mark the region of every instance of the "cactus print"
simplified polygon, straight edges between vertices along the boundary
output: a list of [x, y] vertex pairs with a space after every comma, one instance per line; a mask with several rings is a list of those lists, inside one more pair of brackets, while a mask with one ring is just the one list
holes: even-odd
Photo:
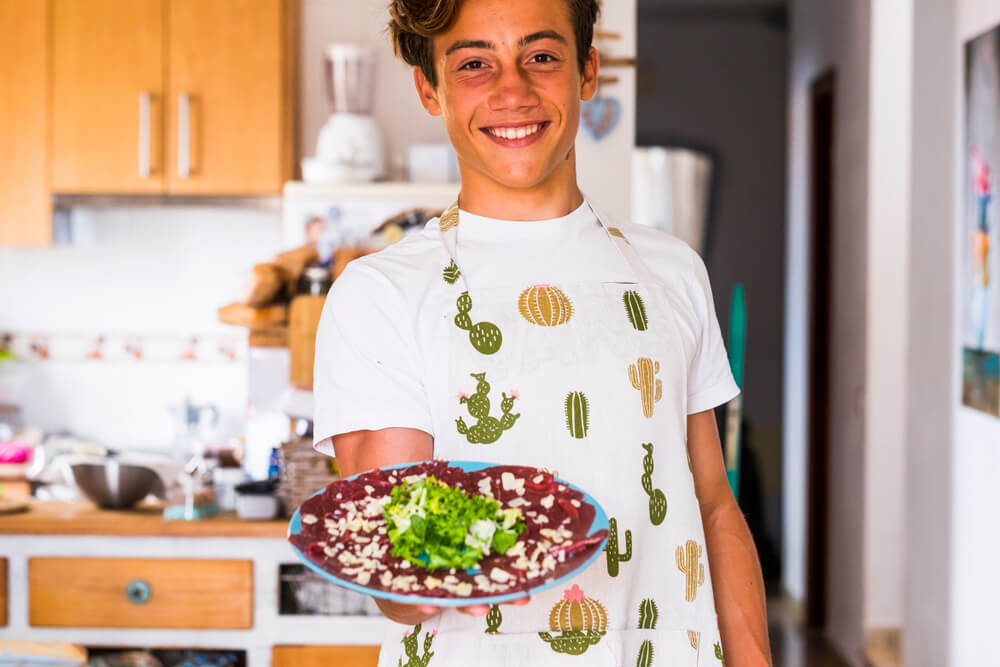
[[627, 315], [629, 320], [635, 329], [639, 331], [646, 331], [648, 328], [648, 321], [644, 302], [638, 292], [630, 290], [624, 293], [623, 300]]
[[587, 397], [581, 392], [570, 392], [565, 399], [565, 411], [567, 427], [572, 437], [579, 439], [585, 438], [589, 429], [589, 403]]
[[694, 540], [687, 540], [684, 547], [678, 546], [676, 550], [676, 561], [678, 569], [685, 575], [685, 599], [689, 602], [695, 602], [698, 587], [704, 584], [704, 564], [700, 563], [702, 549]]
[[654, 403], [661, 401], [662, 395], [662, 380], [654, 378], [660, 371], [660, 363], [644, 357], [638, 359], [636, 364], [630, 364], [628, 370], [629, 379], [633, 388], [640, 391], [643, 413], [646, 418], [653, 418]]
[[447, 283], [452, 285], [456, 283], [461, 276], [461, 273], [453, 258], [449, 265], [443, 270], [443, 278]]
[[607, 566], [609, 576], [614, 577], [618, 576], [619, 572], [619, 564], [630, 560], [632, 556], [632, 535], [630, 530], [626, 529], [624, 534], [626, 547], [624, 555], [619, 553], [618, 528], [617, 518], [609, 518], [609, 533], [608, 540], [605, 547]]
[[581, 655], [591, 646], [596, 645], [606, 633], [607, 623], [607, 612], [600, 602], [585, 597], [578, 585], [564, 591], [564, 599], [556, 603], [550, 613], [550, 630], [554, 633], [561, 633], [557, 637], [548, 632], [540, 632], [538, 636], [556, 652], [572, 655]]
[[446, 232], [458, 226], [459, 222], [459, 210], [457, 201], [448, 207], [441, 215], [439, 219], [439, 230], [442, 232]]
[[562, 325], [569, 321], [573, 314], [573, 307], [571, 301], [559, 288], [549, 285], [536, 285], [523, 291], [518, 300], [519, 311], [524, 319], [533, 324], [545, 327], [552, 327]]
[[658, 488], [652, 488], [652, 474], [654, 469], [653, 454], [653, 447], [652, 443], [646, 443], [641, 445], [646, 452], [643, 461], [644, 472], [641, 478], [642, 488], [649, 497], [649, 513], [651, 522], [655, 525], [659, 525], [663, 522], [667, 509], [667, 503], [664, 493]]
[[501, 610], [499, 605], [493, 604], [486, 616], [487, 625], [486, 634], [499, 634], [499, 629], [503, 619]]
[[408, 659], [405, 663], [400, 657], [398, 667], [427, 667], [434, 654], [431, 649], [436, 632], [426, 633], [423, 642], [423, 655], [418, 655], [418, 650], [419, 636], [422, 628], [422, 624], [418, 624], [414, 628], [412, 633], [405, 633], [402, 641], [404, 648], [405, 654]]
[[476, 418], [477, 422], [471, 426], [467, 425], [463, 418], [459, 417], [456, 421], [458, 432], [466, 437], [469, 442], [475, 444], [491, 444], [496, 442], [505, 431], [513, 427], [520, 414], [512, 414], [515, 398], [503, 392], [501, 406], [502, 413], [500, 419], [490, 416], [491, 404], [489, 397], [490, 385], [486, 380], [486, 373], [472, 373], [471, 376], [477, 380], [477, 391], [471, 396], [459, 396], [460, 403], [466, 405], [470, 416]]
[[454, 319], [456, 326], [469, 332], [470, 343], [476, 350], [485, 355], [495, 354], [501, 349], [503, 338], [500, 329], [492, 323], [486, 321], [473, 324], [469, 313], [472, 308], [472, 301], [467, 291], [463, 292], [459, 297], [456, 304], [459, 312]]

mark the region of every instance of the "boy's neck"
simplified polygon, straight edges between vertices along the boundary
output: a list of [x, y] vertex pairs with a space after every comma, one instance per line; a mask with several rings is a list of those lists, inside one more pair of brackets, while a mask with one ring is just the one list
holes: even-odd
[[584, 198], [576, 182], [575, 163], [560, 169], [548, 179], [530, 188], [510, 188], [480, 172], [469, 169], [460, 169], [462, 186], [459, 202], [461, 210], [480, 216], [509, 221], [532, 221], [553, 219], [565, 216], [577, 209], [583, 203]]

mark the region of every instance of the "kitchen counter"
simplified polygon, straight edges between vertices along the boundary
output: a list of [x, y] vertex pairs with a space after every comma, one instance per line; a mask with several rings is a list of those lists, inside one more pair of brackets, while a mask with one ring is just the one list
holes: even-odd
[[210, 518], [190, 521], [180, 520], [166, 520], [162, 518], [162, 509], [154, 507], [141, 507], [129, 510], [102, 510], [89, 503], [33, 502], [28, 511], [14, 514], [0, 515], [0, 535], [78, 535], [101, 536], [174, 537], [223, 537], [284, 538], [287, 530], [287, 520], [250, 521], [237, 518], [234, 513], [226, 513]]

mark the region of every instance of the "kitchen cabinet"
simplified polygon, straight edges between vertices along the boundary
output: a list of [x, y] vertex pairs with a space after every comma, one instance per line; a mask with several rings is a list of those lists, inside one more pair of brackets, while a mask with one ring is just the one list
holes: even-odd
[[277, 646], [273, 648], [272, 667], [327, 667], [332, 664], [341, 667], [375, 667], [378, 663], [379, 647], [375, 646]]
[[53, 191], [76, 193], [113, 192], [126, 193], [157, 193], [163, 190], [163, 157], [162, 153], [164, 50], [164, 0], [53, 0], [51, 120], [52, 124], [51, 177]]
[[295, 0], [53, 0], [51, 184], [55, 193], [188, 194], [235, 195], [277, 194], [294, 169], [293, 138]]
[[29, 623], [37, 627], [183, 628], [198, 629], [243, 629], [252, 627], [253, 597], [253, 563], [248, 560], [223, 560], [35, 557], [28, 561], [29, 587]]
[[280, 0], [168, 0], [168, 21], [167, 146], [167, 190], [172, 193], [195, 194], [278, 194], [293, 172], [292, 76], [290, 48], [295, 19], [288, 2]]
[[0, 556], [8, 566], [8, 624], [0, 627], [0, 641], [69, 642], [86, 647], [119, 648], [187, 648], [244, 652], [249, 667], [308, 665], [325, 657], [325, 664], [375, 667], [379, 644], [393, 623], [380, 616], [350, 615], [307, 615], [282, 611], [282, 567], [299, 562], [286, 540], [287, 521], [242, 521], [229, 514], [197, 521], [164, 520], [159, 510], [143, 508], [122, 511], [100, 510], [88, 503], [36, 503], [25, 513], [0, 516]]
[[52, 239], [51, 207], [48, 189], [47, 158], [48, 126], [47, 118], [48, 90], [48, 29], [49, 9], [47, 0], [0, 0], [0, 75], [0, 151], [0, 246], [17, 245], [48, 245]]

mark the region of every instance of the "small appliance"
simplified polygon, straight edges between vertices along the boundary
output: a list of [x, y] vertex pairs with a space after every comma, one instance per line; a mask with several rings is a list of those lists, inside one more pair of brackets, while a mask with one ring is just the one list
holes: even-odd
[[315, 156], [302, 159], [303, 181], [314, 184], [326, 184], [375, 181], [385, 175], [385, 153], [383, 137], [372, 114], [375, 85], [375, 66], [377, 54], [373, 46], [345, 43], [330, 44], [325, 53], [325, 79], [331, 114], [319, 134]]

